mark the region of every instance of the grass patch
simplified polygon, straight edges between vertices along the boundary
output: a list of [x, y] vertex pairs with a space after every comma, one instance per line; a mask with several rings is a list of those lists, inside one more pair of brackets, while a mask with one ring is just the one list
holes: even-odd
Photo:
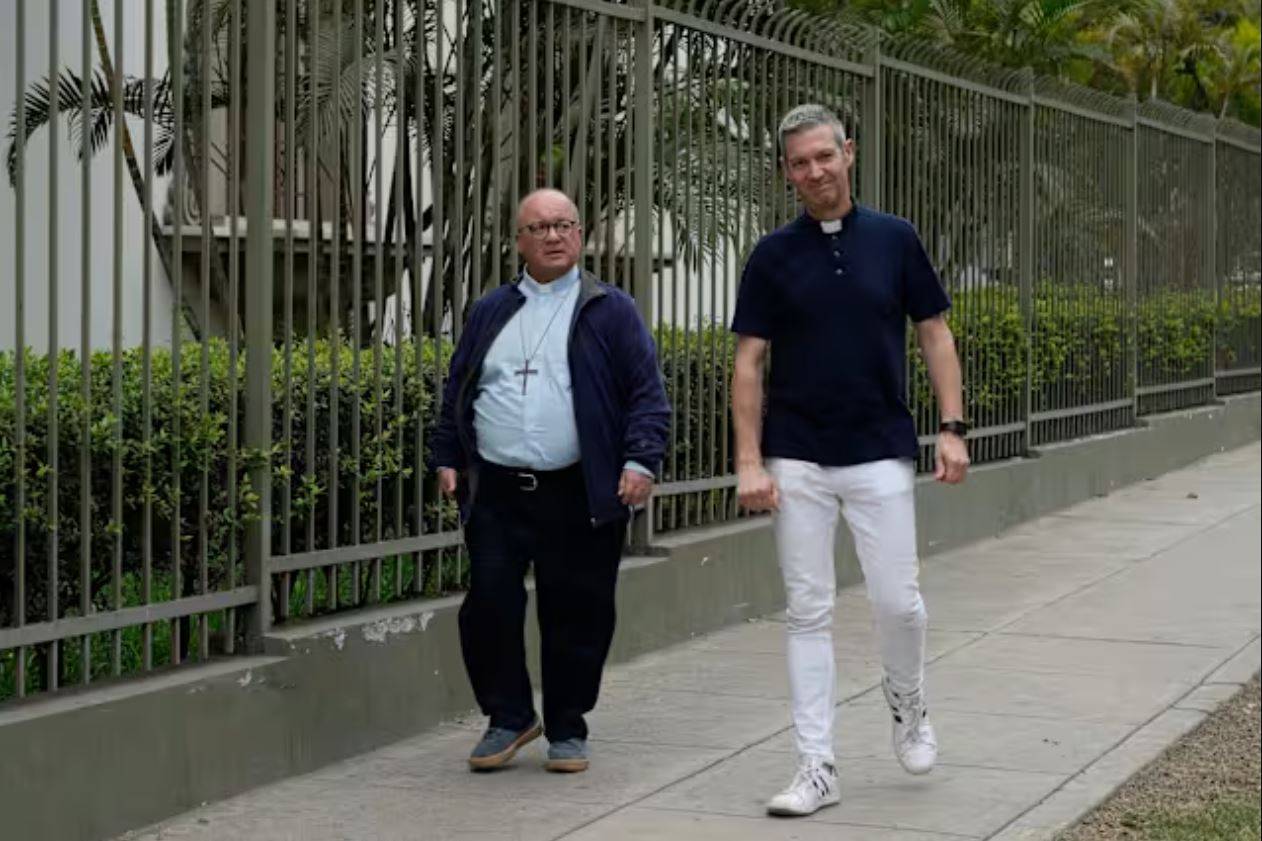
[[1256, 798], [1251, 800], [1238, 796], [1184, 810], [1165, 810], [1146, 816], [1139, 816], [1134, 823], [1152, 841], [1219, 841], [1257, 841], [1260, 836], [1260, 821], [1262, 817], [1262, 808]]
[[1262, 814], [1262, 692], [1257, 675], [1201, 723], [1123, 785], [1112, 796], [1058, 837], [1058, 841], [1103, 841], [1109, 839], [1144, 841], [1260, 841]]

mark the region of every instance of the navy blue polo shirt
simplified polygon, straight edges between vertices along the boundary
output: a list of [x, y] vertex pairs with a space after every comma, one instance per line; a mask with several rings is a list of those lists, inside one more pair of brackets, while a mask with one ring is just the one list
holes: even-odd
[[891, 458], [914, 458], [919, 450], [914, 422], [906, 403], [906, 321], [921, 321], [947, 310], [951, 303], [912, 225], [906, 220], [856, 205], [833, 234], [825, 232], [819, 222], [805, 214], [759, 240], [745, 265], [731, 329], [738, 334], [763, 338], [771, 342], [771, 366], [762, 438], [762, 456], [798, 459], [829, 466], [853, 465]]

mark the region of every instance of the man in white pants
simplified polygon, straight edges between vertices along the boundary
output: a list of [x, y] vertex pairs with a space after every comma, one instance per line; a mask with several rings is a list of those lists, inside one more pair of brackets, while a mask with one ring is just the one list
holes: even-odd
[[[911, 223], [852, 203], [849, 175], [855, 150], [838, 118], [819, 105], [802, 105], [785, 116], [778, 131], [783, 164], [806, 212], [760, 240], [744, 268], [732, 329], [738, 336], [732, 394], [740, 503], [751, 511], [774, 511], [776, 543], [788, 602], [788, 665], [799, 768], [790, 785], [766, 806], [773, 815], [805, 815], [840, 801], [832, 741], [836, 687], [832, 631], [835, 590], [834, 539], [839, 505], [852, 533], [874, 615], [885, 673], [882, 685], [893, 716], [893, 748], [900, 763], [910, 774], [928, 773], [937, 759], [936, 737], [928, 719], [922, 687], [926, 614], [919, 590], [914, 507], [914, 459], [919, 449], [915, 426], [905, 400], [905, 330], [910, 317], [937, 396], [942, 422], [936, 444], [936, 478], [946, 483], [962, 482], [969, 463], [962, 410], [960, 367], [952, 335], [943, 315], [951, 303]], [[773, 356], [764, 418], [763, 365], [769, 347]]]

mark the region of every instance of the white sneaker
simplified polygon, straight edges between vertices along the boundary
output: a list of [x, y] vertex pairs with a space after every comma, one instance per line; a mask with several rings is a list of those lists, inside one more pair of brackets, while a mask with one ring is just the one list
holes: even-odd
[[883, 689], [892, 714], [892, 742], [895, 755], [902, 766], [908, 773], [919, 775], [931, 772], [937, 757], [937, 743], [935, 731], [929, 722], [922, 690], [900, 695], [892, 691], [886, 678], [883, 682]]
[[773, 797], [767, 804], [767, 813], [776, 816], [807, 816], [826, 806], [838, 804], [840, 800], [837, 774], [834, 766], [819, 759], [804, 759], [801, 764], [789, 787]]

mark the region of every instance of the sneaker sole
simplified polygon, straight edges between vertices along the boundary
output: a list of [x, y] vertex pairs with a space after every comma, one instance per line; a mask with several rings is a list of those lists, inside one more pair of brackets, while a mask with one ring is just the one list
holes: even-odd
[[545, 762], [545, 770], [555, 773], [580, 773], [586, 771], [589, 766], [589, 760], [585, 759], [550, 759]]
[[776, 817], [804, 817], [813, 814], [821, 809], [831, 806], [839, 805], [841, 799], [829, 800], [821, 803], [815, 810], [809, 811], [799, 811], [788, 808], [768, 806], [766, 811], [768, 815]]
[[471, 769], [475, 771], [487, 771], [499, 768], [511, 761], [522, 747], [542, 735], [542, 725], [537, 723], [525, 731], [502, 752], [484, 757], [470, 757], [468, 761]]
[[923, 776], [929, 774], [933, 769], [935, 765], [931, 765], [922, 769], [916, 769], [908, 766], [900, 761], [900, 765], [907, 774], [915, 776]]

